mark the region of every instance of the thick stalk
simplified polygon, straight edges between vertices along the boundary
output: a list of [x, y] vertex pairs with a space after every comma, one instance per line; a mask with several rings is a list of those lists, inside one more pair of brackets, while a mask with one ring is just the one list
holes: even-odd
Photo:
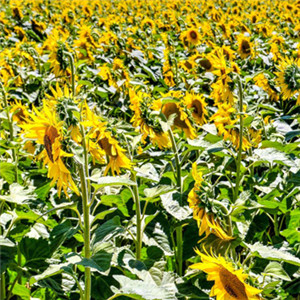
[[5, 300], [6, 298], [6, 290], [5, 277], [5, 273], [4, 271], [1, 275], [1, 281], [0, 296], [0, 300]]
[[235, 192], [234, 197], [234, 202], [237, 200], [239, 192], [240, 178], [240, 169], [242, 152], [243, 134], [243, 92], [241, 80], [242, 79], [238, 78], [239, 99], [239, 111], [240, 119], [239, 138], [239, 146], [237, 159], [236, 176]]
[[137, 182], [136, 177], [136, 175], [133, 171], [132, 173], [132, 180], [137, 183], [136, 184], [133, 188], [133, 194], [135, 203], [136, 213], [136, 225], [137, 229], [136, 238], [136, 259], [139, 260], [141, 259], [142, 238], [142, 226], [141, 209], [139, 195]]
[[[182, 225], [181, 225], [176, 228], [176, 238], [177, 248], [176, 253], [177, 267], [177, 271], [180, 276], [182, 276], [183, 272], [183, 232]], [[178, 188], [180, 195], [180, 204], [182, 204], [182, 194], [181, 173], [181, 166], [177, 147], [173, 133], [171, 129], [169, 129], [168, 132], [170, 137], [175, 158], [176, 169], [177, 177], [176, 175], [177, 187]]]
[[[84, 254], [83, 254], [85, 258], [89, 259], [91, 255], [90, 254], [90, 209], [88, 197], [88, 192], [86, 176], [84, 167], [80, 166], [79, 170], [81, 183], [82, 195], [83, 216], [84, 220]], [[84, 299], [86, 300], [90, 300], [91, 296], [91, 271], [89, 267], [85, 267], [85, 286]]]
[[[3, 97], [4, 104], [8, 122], [9, 128], [10, 138], [10, 142], [14, 141], [13, 140], [14, 135], [13, 126], [13, 121], [11, 117], [10, 116], [8, 104], [6, 94], [5, 89], [2, 83], [0, 81], [0, 87]], [[14, 147], [12, 150], [13, 159], [15, 166], [15, 179], [17, 183], [18, 181], [18, 162], [16, 150]]]
[[75, 67], [73, 55], [67, 52], [64, 53], [69, 57], [69, 58], [71, 70], [71, 74], [72, 90], [72, 94], [74, 98], [75, 96], [76, 91], [75, 86]]

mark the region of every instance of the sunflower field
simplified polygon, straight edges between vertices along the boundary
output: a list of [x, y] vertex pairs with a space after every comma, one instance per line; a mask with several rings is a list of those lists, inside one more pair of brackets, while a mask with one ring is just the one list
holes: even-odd
[[300, 299], [300, 0], [61, 0], [0, 0], [0, 300], [74, 300], [177, 300], [215, 299], [219, 300]]

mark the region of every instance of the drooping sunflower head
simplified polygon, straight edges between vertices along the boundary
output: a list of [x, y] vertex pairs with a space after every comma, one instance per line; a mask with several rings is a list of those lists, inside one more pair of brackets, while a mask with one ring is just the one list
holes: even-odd
[[223, 256], [215, 257], [212, 255], [206, 255], [202, 253], [198, 250], [195, 251], [201, 258], [202, 262], [191, 265], [190, 268], [194, 269], [198, 269], [203, 271], [208, 274], [208, 281], [214, 281], [214, 285], [211, 290], [210, 294], [211, 298], [215, 296], [217, 300], [231, 299], [242, 300], [252, 300], [257, 299], [257, 295], [262, 291], [247, 284], [245, 281], [249, 276], [241, 269], [235, 270], [232, 263], [227, 261]]
[[[280, 72], [276, 72], [277, 78], [277, 82], [281, 89], [281, 92], [283, 100], [289, 99], [298, 92], [300, 92], [300, 61], [299, 59], [295, 60], [287, 59], [283, 61], [282, 62], [279, 68]], [[298, 106], [300, 103], [300, 93], [297, 100], [297, 101]]]
[[28, 110], [26, 106], [21, 103], [21, 101], [18, 101], [16, 100], [14, 105], [12, 106], [11, 110], [10, 110], [13, 115], [13, 121], [18, 122], [16, 123], [21, 124], [25, 122], [26, 122], [26, 120], [29, 116]]
[[202, 125], [207, 122], [206, 121], [207, 112], [206, 107], [207, 105], [203, 96], [201, 95], [196, 95], [193, 93], [187, 93], [185, 97], [184, 96], [184, 101], [187, 107], [187, 108], [192, 110], [192, 115], [195, 120], [199, 125]]
[[193, 139], [197, 137], [196, 132], [191, 123], [189, 119], [188, 115], [184, 110], [184, 106], [180, 105], [182, 104], [180, 103], [169, 102], [164, 105], [162, 109], [162, 113], [164, 114], [167, 119], [172, 115], [176, 115], [173, 122], [174, 126], [172, 127], [176, 127], [183, 130], [186, 135], [188, 139]]
[[196, 28], [193, 28], [189, 29], [186, 33], [186, 37], [188, 41], [189, 42], [194, 45], [197, 45], [199, 42], [201, 37], [200, 34]]
[[253, 47], [251, 41], [250, 43], [250, 38], [244, 35], [240, 35], [238, 38], [238, 51], [240, 55], [241, 58], [246, 58], [251, 55], [253, 54]]

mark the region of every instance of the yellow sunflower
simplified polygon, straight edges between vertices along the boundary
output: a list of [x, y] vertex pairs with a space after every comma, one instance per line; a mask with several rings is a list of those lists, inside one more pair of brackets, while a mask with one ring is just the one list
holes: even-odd
[[160, 149], [167, 148], [171, 147], [171, 143], [168, 134], [162, 131], [162, 129], [158, 122], [154, 122], [156, 121], [151, 116], [151, 111], [149, 107], [151, 103], [148, 103], [147, 99], [149, 99], [149, 95], [145, 93], [139, 92], [137, 94], [132, 90], [129, 91], [131, 106], [130, 104], [130, 109], [134, 112], [134, 116], [132, 117], [131, 122], [133, 122], [133, 126], [139, 129], [142, 134], [142, 140], [141, 138], [142, 143], [146, 143], [146, 139], [148, 136], [153, 144], [158, 146]]
[[184, 111], [184, 107], [181, 103], [167, 102], [162, 108], [162, 112], [165, 116], [168, 119], [170, 115], [174, 114], [176, 115], [172, 126], [183, 130], [187, 138], [191, 139], [195, 139], [197, 136], [195, 128], [192, 125], [188, 117], [188, 114]]
[[200, 38], [201, 38], [200, 34], [196, 28], [191, 28], [184, 33], [186, 34], [184, 34], [188, 42], [194, 45], [196, 45], [200, 42]]
[[12, 106], [11, 110], [10, 111], [13, 115], [13, 121], [19, 123], [17, 124], [21, 124], [23, 123], [27, 121], [25, 120], [29, 117], [29, 113], [25, 105], [22, 104], [21, 101], [19, 101], [15, 100], [15, 102]]
[[96, 114], [92, 112], [86, 103], [84, 103], [84, 107], [82, 113], [82, 117], [83, 121], [81, 123], [85, 128], [89, 130], [88, 134], [86, 136], [86, 140], [87, 148], [89, 152], [92, 156], [94, 163], [95, 159], [101, 162], [103, 161], [105, 154], [109, 160], [106, 168], [104, 172], [105, 176], [108, 172], [110, 168], [113, 176], [115, 173], [120, 174], [120, 168], [132, 169], [132, 165], [131, 161], [124, 155], [125, 150], [121, 148], [117, 140], [114, 139], [109, 132], [106, 131], [106, 123], [102, 122]]
[[216, 219], [213, 213], [207, 213], [204, 205], [199, 198], [198, 193], [201, 189], [202, 181], [203, 183], [202, 172], [197, 172], [197, 164], [193, 162], [192, 169], [192, 174], [195, 181], [194, 188], [190, 192], [188, 196], [188, 202], [191, 209], [193, 209], [193, 217], [197, 222], [199, 229], [199, 237], [205, 232], [206, 237], [212, 233], [219, 237], [220, 239], [225, 240], [229, 240], [234, 239], [227, 234], [222, 228], [219, 223]]
[[63, 139], [62, 132], [62, 128], [63, 122], [59, 122], [55, 111], [53, 107], [49, 107], [44, 103], [42, 110], [38, 111], [35, 107], [26, 122], [19, 126], [23, 128], [25, 137], [33, 140], [37, 143], [44, 146], [44, 150], [39, 154], [38, 158], [43, 160], [44, 165], [48, 165], [48, 177], [52, 179], [51, 185], [57, 184], [59, 198], [60, 197], [62, 188], [68, 198], [67, 188], [69, 188], [77, 194], [79, 194], [78, 189], [73, 180], [70, 172], [65, 165], [62, 159], [64, 157], [70, 157], [74, 155], [67, 153], [62, 150], [61, 143]]
[[115, 172], [120, 175], [120, 168], [130, 169], [132, 168], [132, 164], [125, 154], [124, 155], [125, 150], [120, 147], [118, 141], [113, 138], [109, 132], [105, 132], [102, 136], [98, 138], [97, 142], [100, 147], [104, 150], [109, 159], [109, 161], [107, 166], [104, 172], [104, 177], [108, 172], [110, 168], [111, 170], [113, 175], [115, 175]]
[[278, 101], [278, 96], [276, 91], [272, 89], [272, 88], [270, 85], [268, 80], [263, 73], [261, 73], [254, 77], [254, 81], [256, 85], [262, 88], [269, 96], [271, 101]]
[[207, 122], [206, 117], [208, 114], [206, 108], [207, 105], [203, 96], [201, 95], [196, 95], [196, 94], [192, 92], [193, 93], [187, 93], [184, 98], [185, 105], [186, 105], [188, 109], [192, 109], [192, 115], [196, 122], [200, 125], [202, 125]]
[[246, 36], [242, 34], [243, 35], [238, 36], [237, 41], [238, 39], [238, 53], [239, 53], [241, 58], [246, 58], [249, 56], [253, 55], [253, 45], [251, 41], [250, 43], [250, 37]]
[[262, 291], [249, 285], [245, 281], [248, 277], [242, 269], [236, 270], [231, 262], [226, 261], [224, 257], [221, 256], [217, 257], [212, 256], [203, 254], [198, 250], [195, 251], [201, 258], [202, 262], [191, 265], [190, 268], [194, 269], [198, 269], [203, 271], [208, 274], [207, 280], [214, 281], [214, 285], [211, 290], [210, 295], [212, 297], [216, 297], [217, 300], [230, 300], [234, 299], [241, 300], [254, 300], [258, 299], [258, 294]]
[[[234, 127], [237, 121], [235, 108], [230, 105], [231, 104], [227, 104], [223, 104], [218, 106], [218, 110], [211, 118], [212, 122], [213, 120], [218, 130], [218, 134], [223, 136], [224, 140], [230, 140], [233, 145], [238, 149], [240, 144], [240, 141], [238, 128]], [[248, 139], [244, 136], [243, 137], [242, 142], [242, 146], [243, 150], [245, 150], [251, 147], [251, 145]]]
[[296, 105], [300, 105], [300, 59], [292, 60], [294, 59], [285, 58], [287, 59], [282, 60], [281, 64], [279, 67], [280, 72], [274, 72], [277, 76], [277, 82], [281, 90], [282, 99], [285, 100], [289, 99], [295, 95], [297, 92], [298, 94], [297, 101]]

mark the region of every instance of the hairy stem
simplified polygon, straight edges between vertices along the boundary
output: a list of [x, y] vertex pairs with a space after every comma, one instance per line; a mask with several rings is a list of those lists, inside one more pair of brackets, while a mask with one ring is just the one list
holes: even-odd
[[238, 78], [239, 102], [239, 115], [240, 120], [239, 137], [239, 146], [237, 159], [236, 176], [235, 192], [234, 197], [234, 203], [237, 199], [239, 194], [240, 178], [240, 173], [241, 159], [242, 153], [243, 133], [243, 90], [241, 80], [242, 79]]

